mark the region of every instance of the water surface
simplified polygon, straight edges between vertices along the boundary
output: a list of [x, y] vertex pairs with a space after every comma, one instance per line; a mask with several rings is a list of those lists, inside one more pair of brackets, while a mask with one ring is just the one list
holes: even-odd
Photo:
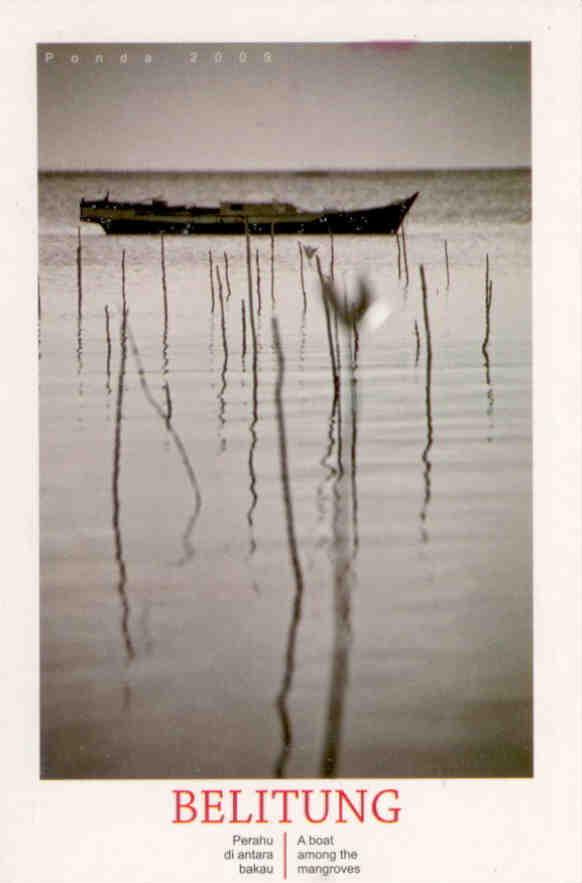
[[[42, 775], [53, 778], [122, 777], [425, 777], [526, 776], [531, 774], [531, 414], [530, 179], [528, 171], [318, 175], [40, 175], [40, 293], [39, 298], [42, 701]], [[341, 337], [341, 385], [335, 394], [316, 261], [304, 258], [305, 310], [297, 237], [277, 237], [271, 275], [271, 242], [262, 236], [250, 243], [255, 311], [259, 262], [262, 313], [255, 315], [257, 354], [254, 362], [248, 299], [246, 247], [243, 238], [165, 237], [163, 263], [160, 237], [107, 237], [97, 228], [83, 225], [79, 266], [77, 232], [78, 200], [111, 191], [111, 199], [163, 196], [171, 201], [280, 198], [309, 208], [375, 205], [422, 191], [405, 226], [409, 281], [394, 238], [335, 237], [332, 268], [339, 289], [352, 296], [362, 275], [391, 308], [389, 319], [374, 333], [361, 331], [358, 349]], [[490, 341], [484, 358], [486, 253], [493, 285]], [[419, 264], [425, 266], [433, 357], [428, 363]], [[327, 237], [309, 237], [326, 275], [331, 270], [332, 244]], [[280, 331], [284, 371], [274, 349], [272, 316]], [[214, 313], [210, 283], [209, 248], [213, 263]], [[447, 241], [450, 269], [448, 286], [443, 241]]]

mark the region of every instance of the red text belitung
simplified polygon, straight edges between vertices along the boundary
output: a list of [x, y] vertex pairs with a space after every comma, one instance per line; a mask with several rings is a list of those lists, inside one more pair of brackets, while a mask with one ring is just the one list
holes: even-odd
[[376, 821], [385, 824], [398, 823], [401, 808], [393, 803], [399, 800], [399, 792], [394, 789], [383, 789], [372, 792], [365, 788], [355, 789], [349, 793], [343, 789], [302, 789], [266, 788], [247, 791], [240, 789], [201, 789], [194, 791], [183, 789], [173, 790], [174, 814], [172, 820], [173, 824], [188, 824], [194, 822], [205, 824], [257, 824], [276, 823], [285, 824], [300, 821], [314, 824]]

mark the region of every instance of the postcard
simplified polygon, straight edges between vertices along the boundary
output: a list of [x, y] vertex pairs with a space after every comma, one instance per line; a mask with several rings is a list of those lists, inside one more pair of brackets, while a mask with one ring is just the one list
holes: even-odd
[[372, 38], [359, 32], [220, 39], [188, 26], [188, 38], [99, 38], [73, 27], [32, 36], [25, 59], [36, 110], [36, 161], [24, 170], [30, 195], [16, 221], [20, 275], [14, 275], [27, 343], [16, 359], [36, 387], [31, 407], [36, 466], [28, 472], [28, 569], [21, 570], [14, 622], [25, 625], [23, 646], [14, 649], [17, 627], [8, 628], [10, 678], [5, 813], [7, 881], [286, 880], [355, 878], [365, 881], [558, 881], [579, 879], [579, 658], [580, 438], [580, 303], [580, 82], [572, 3], [503, 28], [385, 28]]

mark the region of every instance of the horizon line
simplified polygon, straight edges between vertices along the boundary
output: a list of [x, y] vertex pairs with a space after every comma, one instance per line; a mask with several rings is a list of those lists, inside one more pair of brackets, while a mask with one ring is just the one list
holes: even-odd
[[476, 166], [471, 165], [451, 166], [385, 167], [353, 168], [346, 167], [332, 168], [320, 168], [316, 167], [303, 169], [285, 168], [261, 169], [256, 168], [252, 169], [236, 168], [222, 169], [202, 168], [198, 169], [146, 168], [69, 168], [65, 169], [51, 168], [37, 168], [38, 174], [148, 174], [209, 174], [213, 175], [228, 174], [244, 174], [257, 175], [261, 174], [320, 175], [343, 174], [400, 173], [429, 172], [492, 171], [532, 171], [532, 164], [520, 164], [516, 165], [488, 165]]

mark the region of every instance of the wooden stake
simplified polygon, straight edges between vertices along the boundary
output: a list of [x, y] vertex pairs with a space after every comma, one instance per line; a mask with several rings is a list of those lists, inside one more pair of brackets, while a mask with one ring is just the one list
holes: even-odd
[[275, 282], [274, 259], [275, 246], [274, 233], [274, 223], [272, 222], [270, 226], [271, 244], [271, 295], [272, 305], [275, 301], [275, 296], [274, 292], [275, 288]]
[[304, 263], [303, 250], [301, 245], [298, 241], [298, 246], [300, 262], [300, 277], [303, 300], [303, 311], [305, 314], [307, 307], [307, 303], [305, 286], [304, 267]]
[[404, 223], [402, 225], [402, 246], [403, 250], [404, 266], [406, 278], [406, 287], [409, 283], [409, 273], [407, 257], [406, 239]]
[[82, 308], [82, 250], [81, 231], [79, 226], [78, 228], [77, 260], [77, 277], [78, 299], [78, 317], [81, 318]]
[[487, 350], [490, 336], [490, 314], [492, 298], [492, 291], [493, 285], [492, 280], [487, 279], [487, 290], [485, 296], [485, 334], [482, 346], [482, 353], [487, 360], [488, 356]]
[[333, 282], [334, 278], [334, 240], [332, 232], [330, 228], [329, 232], [330, 242], [330, 276]]
[[241, 298], [242, 327], [242, 356], [244, 360], [246, 353], [246, 325], [245, 302]]
[[109, 308], [107, 304], [105, 308], [106, 334], [107, 350], [106, 371], [107, 375], [107, 391], [110, 392], [110, 378], [111, 374], [110, 370], [111, 358], [111, 352], [112, 348], [111, 346], [110, 323]]
[[126, 254], [125, 250], [122, 250], [121, 269], [122, 295], [122, 308], [125, 312], [127, 310], [126, 289], [126, 275], [125, 262]]
[[229, 265], [227, 252], [225, 250], [224, 255], [225, 273], [225, 277], [227, 289], [227, 295], [226, 299], [229, 300], [232, 294], [229, 276]]
[[427, 360], [430, 364], [432, 361], [432, 350], [430, 330], [427, 297], [427, 291], [424, 266], [420, 264], [420, 271], [422, 292], [423, 312], [424, 319], [426, 340], [427, 356]]
[[210, 285], [211, 293], [211, 312], [214, 313], [215, 309], [215, 294], [213, 272], [213, 264], [212, 251], [208, 250], [209, 268]]
[[316, 261], [320, 283], [322, 287], [322, 298], [325, 314], [328, 343], [330, 354], [330, 359], [334, 389], [337, 389], [339, 382], [339, 377], [337, 369], [335, 350], [333, 340], [332, 328], [328, 303], [325, 294], [323, 290], [327, 285], [322, 272], [319, 255], [316, 255]]
[[257, 361], [257, 341], [254, 315], [252, 282], [251, 257], [251, 246], [248, 222], [245, 217], [244, 223], [246, 246], [247, 277], [248, 281], [248, 301], [249, 317], [251, 329], [251, 335], [253, 346], [253, 369], [256, 373]]
[[396, 238], [398, 257], [398, 279], [401, 280], [402, 270], [402, 261], [401, 252], [400, 235], [398, 231], [396, 233]]
[[219, 300], [221, 315], [221, 325], [223, 346], [223, 350], [225, 359], [225, 364], [228, 359], [228, 345], [227, 341], [225, 317], [223, 292], [223, 288], [219, 266], [217, 264], [216, 269], [216, 273], [218, 285]]
[[161, 237], [161, 260], [162, 282], [164, 317], [164, 327], [167, 334], [168, 318], [168, 311], [167, 288], [166, 272], [165, 249], [164, 235], [162, 232]]
[[257, 295], [258, 311], [258, 315], [261, 315], [262, 300], [261, 297], [261, 280], [260, 269], [259, 250], [257, 247], [255, 256], [256, 260], [256, 278]]

